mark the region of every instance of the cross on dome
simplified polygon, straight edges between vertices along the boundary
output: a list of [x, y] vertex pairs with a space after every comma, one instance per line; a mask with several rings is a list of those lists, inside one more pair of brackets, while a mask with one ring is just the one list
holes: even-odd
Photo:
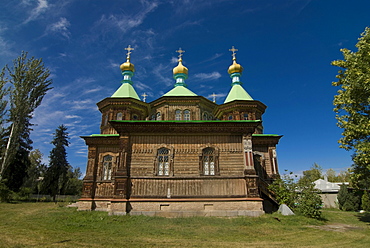
[[228, 50], [232, 52], [232, 56], [234, 60], [236, 57], [235, 58], [236, 54], [235, 52], [239, 50], [235, 48], [234, 47], [233, 45], [231, 49]]
[[146, 98], [148, 95], [144, 92], [145, 93], [141, 95], [143, 98], [143, 102], [146, 102]]
[[178, 55], [179, 59], [182, 59], [182, 55], [184, 55], [182, 53], [186, 52], [180, 48], [178, 48], [180, 49], [175, 51], [180, 54]]
[[127, 48], [123, 48], [128, 51], [127, 54], [128, 57], [130, 57], [130, 55], [132, 52], [131, 51], [135, 49], [133, 48], [132, 48], [129, 44]]

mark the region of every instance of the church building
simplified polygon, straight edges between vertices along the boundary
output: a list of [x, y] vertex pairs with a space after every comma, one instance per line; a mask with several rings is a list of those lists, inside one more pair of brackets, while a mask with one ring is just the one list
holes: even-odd
[[128, 45], [127, 61], [120, 66], [123, 77], [122, 84], [114, 94], [97, 103], [102, 116], [100, 129], [101, 133], [83, 137], [88, 147], [86, 175], [83, 180], [83, 192], [78, 204], [78, 210], [93, 210], [106, 211], [112, 214], [124, 214], [174, 217], [197, 216], [258, 216], [275, 207], [276, 203], [267, 186], [279, 175], [276, 151], [276, 146], [282, 136], [274, 134], [264, 134], [262, 119], [266, 106], [261, 102], [252, 98], [243, 87], [241, 81], [243, 67], [236, 62], [236, 49], [232, 46], [232, 63], [228, 69], [231, 80], [231, 88], [223, 104], [218, 104], [191, 91], [187, 86], [188, 70], [182, 63], [183, 50], [179, 49], [178, 65], [173, 69], [174, 87], [158, 99], [148, 103], [140, 99], [134, 87], [133, 77], [135, 70], [134, 65], [129, 61], [132, 48]]

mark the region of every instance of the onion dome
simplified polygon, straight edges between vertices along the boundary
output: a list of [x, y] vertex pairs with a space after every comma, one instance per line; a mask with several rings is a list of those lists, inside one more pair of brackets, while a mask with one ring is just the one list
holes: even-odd
[[228, 72], [229, 74], [238, 73], [240, 73], [241, 74], [243, 70], [243, 67], [239, 64], [236, 62], [236, 58], [234, 55], [233, 59], [233, 63], [230, 67], [229, 65]]
[[130, 56], [127, 56], [127, 61], [120, 65], [120, 69], [123, 71], [130, 71], [134, 72], [135, 71], [134, 64], [133, 65], [130, 61]]
[[188, 68], [183, 65], [182, 62], [182, 58], [181, 58], [177, 61], [179, 62], [177, 66], [173, 69], [173, 73], [174, 75], [177, 74], [181, 73], [184, 74], [188, 75]]

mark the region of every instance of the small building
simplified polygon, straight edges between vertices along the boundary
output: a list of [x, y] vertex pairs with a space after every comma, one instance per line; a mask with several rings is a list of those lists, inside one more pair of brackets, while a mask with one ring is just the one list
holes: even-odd
[[188, 69], [182, 63], [183, 50], [179, 49], [178, 65], [173, 69], [174, 87], [158, 99], [148, 103], [140, 99], [133, 86], [134, 65], [130, 61], [132, 47], [128, 46], [127, 61], [120, 66], [123, 77], [122, 84], [113, 95], [97, 103], [102, 116], [101, 133], [82, 137], [88, 147], [88, 153], [86, 175], [83, 180], [83, 188], [82, 197], [78, 204], [80, 210], [94, 210], [107, 211], [113, 214], [125, 214], [175, 217], [176, 216], [236, 216], [243, 215], [258, 216], [274, 207], [275, 203], [266, 187], [279, 175], [277, 159], [276, 146], [282, 136], [274, 134], [265, 134], [263, 130], [262, 117], [267, 107], [261, 102], [253, 99], [242, 86], [241, 78], [243, 67], [236, 62], [236, 49], [232, 48], [233, 61], [228, 70], [231, 80], [231, 88], [223, 104], [219, 105], [212, 101], [191, 91], [187, 86]]
[[337, 183], [328, 182], [327, 179], [319, 179], [315, 181], [314, 180], [315, 188], [321, 192], [319, 194], [321, 197], [325, 208], [338, 208], [338, 205], [337, 196], [340, 189], [340, 185], [345, 184], [345, 185], [349, 185], [349, 183], [347, 182], [335, 182]]

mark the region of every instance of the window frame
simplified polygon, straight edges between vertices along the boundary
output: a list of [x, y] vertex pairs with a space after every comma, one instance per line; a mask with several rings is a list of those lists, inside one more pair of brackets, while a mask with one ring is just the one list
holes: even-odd
[[[200, 175], [209, 177], [221, 175], [220, 174], [219, 167], [219, 151], [216, 147], [208, 146], [207, 147], [203, 147], [200, 152], [199, 159], [199, 165]], [[209, 162], [209, 161], [213, 161], [213, 167]], [[211, 151], [211, 154], [208, 152]]]

